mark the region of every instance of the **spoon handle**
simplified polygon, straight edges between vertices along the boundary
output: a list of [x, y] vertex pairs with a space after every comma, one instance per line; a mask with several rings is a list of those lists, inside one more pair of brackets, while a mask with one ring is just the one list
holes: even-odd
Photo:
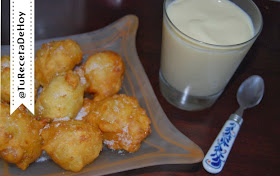
[[231, 149], [234, 143], [236, 137], [238, 133], [243, 120], [241, 117], [236, 114], [231, 114], [230, 118], [228, 119], [221, 130], [210, 148], [207, 153], [203, 160], [203, 165], [204, 169], [210, 173], [215, 174], [219, 173], [223, 168]]

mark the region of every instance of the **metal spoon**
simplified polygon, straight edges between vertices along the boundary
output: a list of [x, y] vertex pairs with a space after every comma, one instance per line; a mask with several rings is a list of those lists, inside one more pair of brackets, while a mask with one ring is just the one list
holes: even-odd
[[241, 85], [238, 90], [237, 95], [237, 100], [240, 106], [238, 110], [233, 114], [229, 118], [216, 138], [203, 160], [203, 166], [208, 173], [217, 174], [222, 170], [237, 135], [241, 125], [243, 121], [242, 116], [245, 109], [253, 107], [257, 105], [261, 100], [263, 96], [264, 92], [264, 81], [260, 76], [254, 75], [245, 80]]

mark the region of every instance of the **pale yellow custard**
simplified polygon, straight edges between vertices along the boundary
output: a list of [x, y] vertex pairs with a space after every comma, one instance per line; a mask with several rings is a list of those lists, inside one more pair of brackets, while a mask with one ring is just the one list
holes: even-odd
[[161, 71], [164, 77], [169, 84], [180, 92], [188, 92], [188, 94], [195, 96], [206, 96], [213, 95], [223, 90], [229, 80], [252, 45], [253, 40], [243, 45], [241, 44], [253, 38], [254, 34], [254, 29], [250, 17], [240, 8], [228, 0], [177, 0], [168, 5], [167, 10], [167, 15], [170, 21], [165, 17], [163, 23], [163, 29], [161, 65]]

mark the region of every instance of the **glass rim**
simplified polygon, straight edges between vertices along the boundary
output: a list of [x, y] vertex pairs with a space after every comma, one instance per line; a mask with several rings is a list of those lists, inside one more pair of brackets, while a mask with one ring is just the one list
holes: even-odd
[[[251, 0], [246, 0], [248, 1], [253, 5], [256, 10], [258, 15], [260, 18], [261, 26], [260, 24], [259, 30], [255, 33], [254, 33], [253, 37], [252, 37], [244, 42], [235, 44], [225, 45], [221, 45], [213, 44], [201, 41], [190, 36], [184, 33], [178, 28], [176, 26], [170, 19], [167, 13], [167, 0], [164, 0], [163, 11], [167, 19], [167, 20], [175, 30], [177, 32], [184, 37], [188, 38], [192, 40], [201, 44], [207, 45], [213, 47], [219, 47], [224, 48], [237, 47], [243, 45], [244, 45], [257, 38], [260, 33], [261, 33], [263, 26], [263, 18], [261, 13], [259, 9], [255, 3]], [[247, 12], [243, 11], [247, 14], [248, 16]], [[233, 2], [231, 0], [229, 1]], [[240, 8], [238, 5], [237, 6]]]

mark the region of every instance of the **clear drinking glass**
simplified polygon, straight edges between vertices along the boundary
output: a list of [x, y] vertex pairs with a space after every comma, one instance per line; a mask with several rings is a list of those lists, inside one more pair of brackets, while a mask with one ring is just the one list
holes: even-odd
[[161, 63], [159, 76], [160, 82], [160, 89], [163, 95], [167, 100], [170, 103], [181, 109], [191, 111], [204, 109], [213, 105], [217, 99], [222, 93], [225, 87], [261, 31], [263, 23], [261, 14], [257, 6], [250, 0], [231, 0], [239, 7], [248, 14], [252, 21], [254, 29], [254, 36], [247, 41], [239, 44], [231, 45], [215, 45], [206, 43], [190, 37], [179, 30], [170, 20], [167, 13], [167, 8], [169, 4], [177, 0], [164, 0], [163, 21]]

